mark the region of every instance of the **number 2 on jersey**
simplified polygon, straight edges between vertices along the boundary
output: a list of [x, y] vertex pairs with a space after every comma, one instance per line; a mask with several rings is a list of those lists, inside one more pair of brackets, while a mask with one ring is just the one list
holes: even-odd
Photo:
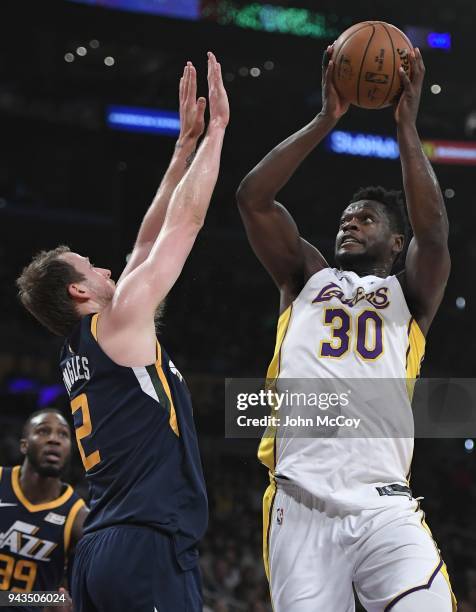
[[319, 357], [336, 358], [342, 358], [350, 348], [352, 328], [357, 329], [357, 336], [355, 350], [363, 360], [376, 360], [383, 352], [383, 318], [374, 310], [365, 310], [356, 317], [356, 324], [352, 325], [352, 316], [343, 308], [325, 308], [323, 324], [331, 328], [331, 336], [330, 341], [321, 341], [319, 353]]
[[88, 402], [86, 394], [82, 393], [72, 400], [71, 403], [72, 413], [74, 414], [77, 410], [81, 410], [83, 423], [80, 427], [76, 428], [76, 435], [78, 447], [85, 470], [87, 471], [99, 463], [101, 459], [99, 450], [97, 450], [86, 456], [81, 440], [92, 433], [92, 427]]

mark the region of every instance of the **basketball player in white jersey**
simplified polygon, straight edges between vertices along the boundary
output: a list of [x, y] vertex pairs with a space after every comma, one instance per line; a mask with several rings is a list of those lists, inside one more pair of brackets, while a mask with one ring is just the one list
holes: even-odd
[[[402, 272], [395, 276], [390, 273], [405, 244], [405, 218], [402, 195], [378, 187], [359, 190], [341, 214], [335, 249], [336, 268], [332, 268], [317, 249], [302, 238], [292, 217], [275, 198], [313, 148], [331, 131], [350, 105], [340, 98], [332, 83], [332, 45], [324, 52], [322, 111], [306, 126], [273, 149], [243, 180], [236, 196], [251, 246], [280, 289], [280, 314], [275, 355], [267, 374], [279, 390], [285, 379], [335, 380], [344, 379], [389, 379], [404, 381], [418, 375], [428, 331], [442, 299], [450, 270], [447, 217], [438, 181], [421, 147], [416, 122], [425, 68], [418, 48], [411, 55], [411, 80], [401, 71], [403, 91], [394, 109], [407, 206], [413, 233]], [[347, 438], [338, 433], [330, 437], [271, 436], [269, 431], [260, 444], [259, 457], [270, 470], [271, 483], [264, 497], [264, 557], [274, 612], [350, 612], [355, 609], [352, 583], [367, 612], [450, 612], [456, 606], [445, 567], [417, 502], [412, 496], [407, 480], [413, 451], [413, 437], [379, 437]], [[412, 415], [408, 394], [374, 398], [375, 420], [385, 420], [388, 406], [405, 416]]]

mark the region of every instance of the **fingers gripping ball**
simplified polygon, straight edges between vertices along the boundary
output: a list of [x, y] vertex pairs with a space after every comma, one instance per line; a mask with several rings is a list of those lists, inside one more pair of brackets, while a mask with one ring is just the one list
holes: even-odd
[[402, 31], [390, 24], [379, 21], [368, 21], [356, 24], [342, 33], [334, 44], [332, 56], [334, 63], [334, 84], [340, 96], [357, 106], [368, 109], [383, 108], [392, 104], [397, 100], [402, 90], [402, 85], [399, 71], [400, 65], [410, 77], [410, 65], [409, 56], [413, 48], [409, 40]]

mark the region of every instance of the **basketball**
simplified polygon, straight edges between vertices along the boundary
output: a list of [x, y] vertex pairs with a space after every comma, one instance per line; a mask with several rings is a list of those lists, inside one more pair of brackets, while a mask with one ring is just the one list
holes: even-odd
[[410, 76], [410, 66], [409, 55], [413, 48], [411, 43], [404, 33], [393, 25], [380, 21], [366, 21], [354, 25], [343, 32], [334, 44], [333, 58], [334, 64], [334, 83], [340, 96], [356, 106], [368, 109], [377, 109], [389, 106], [397, 100], [402, 89], [399, 67], [403, 67], [406, 73]]

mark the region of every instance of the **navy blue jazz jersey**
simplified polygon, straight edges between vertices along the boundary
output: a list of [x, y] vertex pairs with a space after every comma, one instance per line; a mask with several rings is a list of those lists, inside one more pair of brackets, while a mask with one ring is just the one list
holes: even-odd
[[[20, 484], [20, 465], [12, 468], [0, 468], [0, 590], [8, 590], [19, 592], [57, 590], [62, 581], [71, 539], [72, 528], [77, 515], [84, 502], [73, 490], [70, 485], [66, 485], [60, 497], [47, 503], [33, 504], [23, 494]], [[31, 610], [28, 606], [22, 610]]]
[[96, 327], [99, 314], [83, 317], [65, 343], [61, 357], [61, 368], [64, 382], [70, 397], [78, 445], [90, 488], [90, 512], [85, 523], [84, 534], [115, 525], [148, 526], [172, 536], [177, 561], [184, 571], [196, 565], [198, 554], [196, 546], [206, 530], [208, 514], [207, 498], [193, 417], [190, 394], [182, 377], [161, 345], [157, 341], [157, 361], [147, 367], [124, 367], [116, 364], [103, 352], [97, 341]]

